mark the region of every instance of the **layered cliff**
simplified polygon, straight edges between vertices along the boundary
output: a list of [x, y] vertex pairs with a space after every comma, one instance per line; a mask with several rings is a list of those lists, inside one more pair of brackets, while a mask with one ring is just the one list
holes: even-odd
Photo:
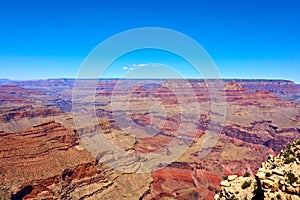
[[48, 121], [24, 130], [20, 132], [12, 132], [14, 133], [4, 132], [0, 133], [0, 158], [1, 180], [0, 185], [3, 195], [8, 196], [16, 194], [26, 186], [23, 184], [30, 184], [32, 181], [45, 179], [45, 178], [54, 176], [68, 168], [91, 161], [92, 158], [87, 151], [81, 151], [76, 148], [78, 145], [78, 135], [73, 131], [67, 129], [60, 124], [53, 121]]
[[146, 175], [120, 173], [98, 162], [79, 142], [79, 138], [76, 130], [66, 128], [61, 124], [54, 121], [46, 121], [18, 132], [8, 132], [0, 131], [0, 199], [10, 199], [14, 200], [29, 199], [120, 199], [121, 195], [123, 199], [133, 199], [142, 195], [151, 181], [151, 177]]

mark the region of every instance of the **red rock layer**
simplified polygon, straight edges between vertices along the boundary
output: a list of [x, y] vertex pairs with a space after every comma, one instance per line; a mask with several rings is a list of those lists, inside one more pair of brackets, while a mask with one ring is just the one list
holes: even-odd
[[[4, 188], [9, 188], [5, 195], [8, 196], [11, 194], [17, 195], [17, 193], [23, 190], [32, 190], [34, 196], [36, 190], [40, 191], [44, 189], [53, 182], [57, 181], [55, 177], [56, 176], [69, 168], [73, 168], [84, 163], [89, 162], [93, 159], [87, 151], [80, 151], [75, 148], [78, 143], [78, 135], [73, 131], [67, 129], [60, 124], [53, 121], [49, 121], [38, 125], [37, 125], [20, 132], [12, 133], [8, 133], [2, 132], [0, 135], [0, 168], [3, 173], [2, 174], [0, 184], [0, 191]], [[76, 179], [82, 175], [76, 175], [79, 168], [75, 168], [72, 177]], [[31, 183], [36, 180], [44, 181], [46, 182], [42, 184]], [[87, 171], [83, 170], [79, 173], [89, 173], [87, 167]], [[29, 187], [25, 188], [29, 183], [33, 188]]]

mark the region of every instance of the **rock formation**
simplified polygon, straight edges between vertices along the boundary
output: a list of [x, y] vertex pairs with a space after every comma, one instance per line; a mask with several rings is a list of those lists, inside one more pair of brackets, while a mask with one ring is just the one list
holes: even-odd
[[261, 168], [259, 168], [257, 174], [253, 177], [249, 177], [249, 174], [245, 174], [244, 177], [238, 177], [235, 175], [231, 175], [225, 178], [221, 183], [221, 188], [219, 194], [216, 195], [214, 199], [216, 200], [237, 199], [258, 199], [291, 200], [300, 200], [300, 139], [288, 145], [286, 150], [282, 150], [278, 156], [270, 155], [267, 161], [262, 163]]

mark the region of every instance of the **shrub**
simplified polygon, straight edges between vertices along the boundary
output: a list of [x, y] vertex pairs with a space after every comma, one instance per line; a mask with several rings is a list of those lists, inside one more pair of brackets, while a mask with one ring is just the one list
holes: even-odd
[[232, 195], [229, 199], [230, 200], [237, 200], [239, 199], [234, 196], [236, 195]]
[[241, 188], [244, 189], [245, 189], [251, 186], [251, 182], [246, 181], [242, 184]]
[[249, 172], [245, 172], [243, 176], [244, 177], [250, 177], [250, 173]]
[[285, 151], [283, 155], [285, 157], [283, 158], [288, 158], [290, 155], [291, 154], [290, 151]]
[[228, 176], [222, 176], [223, 180], [227, 180], [228, 178]]
[[284, 160], [284, 164], [288, 164], [292, 162], [295, 162], [297, 160], [293, 157], [286, 157]]
[[292, 172], [288, 172], [287, 177], [288, 177], [288, 181], [286, 181], [290, 184], [291, 184], [297, 181], [298, 179], [299, 178], [295, 176]]
[[289, 143], [287, 146], [287, 150], [289, 151], [290, 150], [292, 145]]
[[[291, 152], [290, 151], [292, 146], [290, 143], [288, 144], [286, 149], [283, 153], [284, 158], [288, 158], [290, 156]], [[281, 154], [280, 153], [280, 155], [281, 155]]]
[[276, 195], [277, 200], [281, 200], [281, 195], [279, 194]]

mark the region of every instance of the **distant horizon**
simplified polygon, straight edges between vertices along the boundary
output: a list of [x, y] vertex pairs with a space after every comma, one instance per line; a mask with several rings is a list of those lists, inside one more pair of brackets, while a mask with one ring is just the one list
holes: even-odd
[[233, 81], [231, 80], [240, 81], [275, 81], [292, 82], [298, 85], [299, 84], [300, 86], [300, 83], [298, 83], [292, 80], [284, 79], [275, 79], [255, 78], [116, 78], [90, 78], [66, 78], [62, 77], [60, 78], [45, 78], [25, 79], [14, 79], [4, 78], [0, 78], [0, 81], [14, 81], [18, 82], [27, 81], [40, 81], [59, 80], [104, 80], [214, 80]]

